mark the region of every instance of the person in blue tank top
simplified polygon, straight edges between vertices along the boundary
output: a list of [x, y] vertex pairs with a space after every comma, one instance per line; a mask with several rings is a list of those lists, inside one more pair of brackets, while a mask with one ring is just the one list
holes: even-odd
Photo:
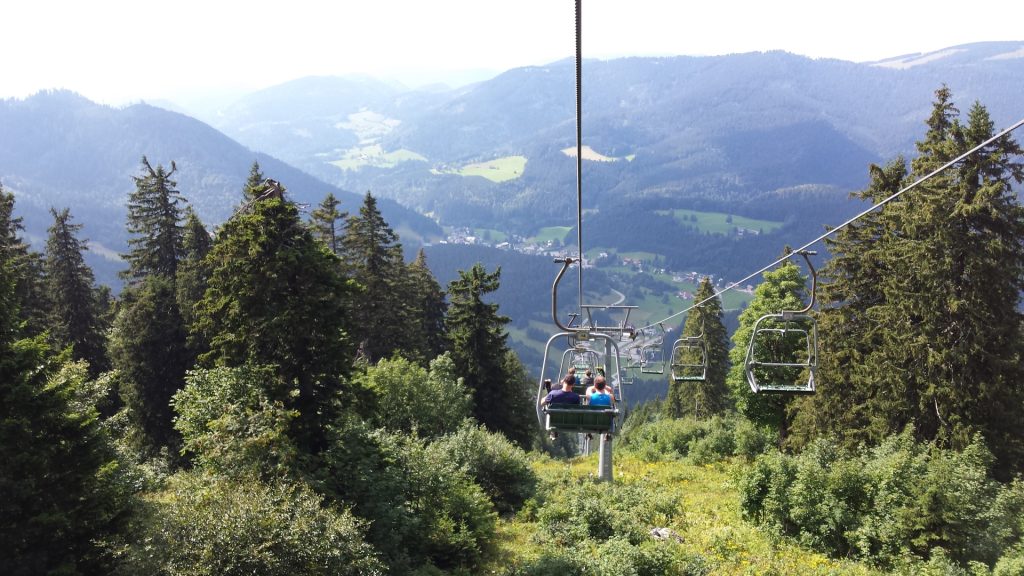
[[595, 379], [593, 388], [589, 390], [587, 396], [589, 404], [595, 406], [604, 406], [615, 407], [615, 398], [608, 386], [604, 377], [599, 375]]

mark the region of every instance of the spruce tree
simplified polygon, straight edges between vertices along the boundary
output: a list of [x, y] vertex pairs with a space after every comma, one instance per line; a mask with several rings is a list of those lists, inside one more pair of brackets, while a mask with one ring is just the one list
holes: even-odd
[[137, 189], [128, 198], [128, 232], [134, 236], [128, 240], [129, 252], [124, 256], [130, 268], [121, 275], [134, 282], [153, 273], [174, 279], [182, 250], [182, 217], [180, 205], [186, 201], [175, 188], [177, 183], [170, 178], [177, 169], [173, 161], [169, 172], [161, 165], [153, 168], [144, 155], [142, 161], [143, 175], [133, 177]]
[[127, 229], [133, 237], [129, 239], [128, 270], [121, 274], [131, 282], [123, 292], [109, 344], [111, 361], [121, 374], [121, 398], [128, 411], [128, 418], [133, 426], [131, 435], [137, 448], [145, 455], [154, 455], [165, 448], [176, 454], [181, 439], [173, 427], [169, 400], [184, 384], [184, 373], [192, 367], [194, 359], [186, 345], [186, 333], [175, 286], [179, 263], [183, 253], [183, 230], [180, 204], [184, 202], [171, 177], [177, 168], [172, 161], [170, 172], [159, 165], [154, 169], [144, 155], [142, 176], [133, 177], [136, 189], [129, 198]]
[[333, 193], [329, 193], [316, 209], [311, 212], [311, 226], [315, 237], [324, 243], [332, 253], [339, 256], [342, 252], [342, 232], [339, 228], [339, 222], [345, 222], [348, 217], [348, 213], [338, 210], [340, 202], [334, 197]]
[[[670, 381], [668, 397], [665, 406], [668, 415], [675, 418], [690, 415], [703, 419], [722, 412], [729, 406], [729, 389], [726, 385], [726, 378], [729, 368], [727, 333], [722, 318], [722, 306], [719, 297], [710, 298], [714, 295], [714, 287], [707, 276], [701, 282], [695, 296], [695, 303], [711, 298], [705, 304], [691, 310], [681, 332], [681, 337], [691, 337], [703, 334], [707, 366], [703, 380]], [[681, 359], [691, 363], [700, 361], [695, 351], [682, 351], [688, 357]]]
[[[818, 374], [822, 385], [801, 407], [794, 420], [794, 440], [802, 446], [817, 437], [828, 434], [842, 438], [850, 449], [861, 443], [881, 440], [907, 423], [905, 419], [889, 421], [891, 414], [907, 411], [902, 378], [892, 378], [886, 386], [875, 386], [877, 367], [865, 360], [875, 351], [883, 347], [887, 338], [884, 325], [877, 315], [888, 300], [884, 287], [886, 277], [902, 275], [906, 270], [887, 253], [890, 234], [886, 212], [874, 211], [848, 226], [826, 241], [831, 258], [819, 272], [819, 333], [821, 342]], [[867, 189], [852, 195], [875, 205], [907, 185], [907, 167], [903, 158], [898, 158], [883, 167], [872, 165], [869, 169], [871, 180]]]
[[43, 574], [109, 574], [113, 568], [106, 545], [117, 530], [125, 507], [125, 491], [113, 451], [94, 407], [80, 391], [85, 379], [84, 367], [73, 377], [64, 378], [57, 373], [58, 363], [42, 336], [18, 340], [18, 311], [12, 258], [0, 251], [0, 464], [0, 573], [12, 576]]
[[50, 335], [53, 342], [59, 347], [70, 346], [74, 359], [83, 359], [88, 362], [93, 376], [107, 370], [109, 366], [105, 351], [104, 328], [101, 324], [101, 312], [95, 289], [93, 272], [85, 263], [83, 253], [87, 248], [87, 241], [76, 237], [83, 225], [72, 223], [69, 208], [59, 211], [51, 208], [54, 223], [49, 229], [45, 262], [46, 289], [51, 303]]
[[417, 360], [424, 366], [446, 350], [447, 342], [445, 319], [448, 306], [444, 292], [427, 265], [424, 251], [420, 249], [415, 260], [406, 266], [405, 285], [406, 295], [403, 299], [409, 315], [407, 345], [403, 352], [411, 359]]
[[5, 191], [0, 184], [0, 257], [9, 263], [9, 270], [15, 282], [14, 301], [19, 312], [20, 331], [23, 336], [33, 336], [43, 333], [49, 326], [49, 313], [50, 305], [44, 279], [44, 259], [43, 255], [30, 249], [28, 244], [19, 236], [24, 230], [21, 217], [14, 217], [15, 198], [13, 194]]
[[[190, 207], [186, 211], [183, 235], [183, 252], [176, 278], [176, 297], [181, 316], [186, 332], [189, 332], [195, 321], [194, 307], [202, 298], [205, 292], [210, 273], [210, 267], [206, 259], [212, 245], [211, 238], [201, 221]], [[189, 346], [196, 355], [206, 350], [205, 344], [190, 334]]]
[[180, 436], [173, 426], [173, 411], [169, 403], [174, 394], [183, 387], [186, 372], [192, 365], [192, 356], [186, 346], [186, 336], [177, 301], [173, 282], [162, 274], [147, 277], [135, 286], [123, 292], [109, 342], [109, 352], [113, 366], [120, 372], [120, 396], [127, 410], [127, 417], [131, 427], [129, 434], [135, 448], [148, 457], [157, 455], [165, 448], [174, 456], [180, 449]]
[[[833, 364], [849, 387], [847, 418], [869, 430], [869, 439], [877, 441], [912, 423], [917, 436], [953, 448], [965, 448], [977, 432], [983, 435], [997, 459], [997, 473], [1007, 475], [1021, 468], [1024, 454], [1024, 419], [1016, 408], [1024, 401], [1024, 377], [1020, 363], [1022, 341], [1020, 297], [1024, 284], [1024, 212], [1012, 187], [1024, 180], [1020, 146], [1006, 136], [888, 204], [876, 218], [840, 239], [844, 259], [837, 261], [830, 278], [835, 320], [826, 325], [829, 329], [842, 328], [841, 336], [852, 343], [838, 346], [847, 366]], [[907, 182], [922, 177], [994, 135], [993, 125], [984, 107], [975, 103], [962, 124], [947, 88], [938, 89], [925, 138], [918, 144], [919, 156], [913, 160]], [[874, 169], [873, 187], [890, 190], [898, 185], [900, 171]], [[844, 317], [860, 317], [860, 321], [839, 325]], [[831, 354], [833, 335], [822, 334]], [[828, 407], [829, 414], [841, 412], [840, 407]]]
[[315, 239], [301, 220], [294, 204], [282, 198], [270, 197], [254, 202], [248, 210], [236, 214], [221, 229], [207, 258], [211, 273], [203, 299], [195, 306], [196, 318], [193, 327], [211, 347], [200, 361], [208, 365], [238, 367], [248, 364], [277, 366], [280, 376], [296, 394], [274, 399], [299, 412], [294, 432], [301, 447], [309, 451], [318, 451], [325, 446], [325, 427], [334, 420], [342, 403], [352, 400], [343, 396], [342, 386], [354, 355], [345, 331], [348, 322], [345, 305], [353, 288], [341, 275], [337, 258]]
[[529, 421], [517, 404], [520, 383], [509, 379], [518, 376], [508, 371], [507, 325], [510, 319], [499, 314], [497, 304], [484, 301], [484, 297], [498, 289], [500, 281], [500, 269], [488, 274], [483, 266], [477, 262], [469, 271], [460, 271], [458, 278], [448, 285], [450, 304], [446, 320], [453, 358], [458, 372], [473, 395], [473, 411], [475, 418], [491, 430], [504, 433], [511, 439], [524, 444], [529, 435], [525, 431]]
[[348, 217], [345, 233], [342, 239], [343, 265], [353, 279], [362, 287], [362, 291], [351, 311], [353, 322], [353, 336], [359, 344], [362, 355], [372, 362], [401, 350], [408, 341], [407, 334], [409, 324], [402, 299], [406, 270], [398, 237], [383, 218], [372, 195], [367, 193], [358, 215]]
[[[781, 446], [787, 440], [793, 415], [790, 410], [796, 399], [792, 396], [777, 394], [754, 394], [750, 389], [745, 373], [745, 358], [755, 322], [763, 315], [779, 313], [784, 310], [798, 310], [805, 307], [805, 279], [796, 265], [787, 260], [778, 269], [764, 273], [764, 280], [755, 290], [755, 294], [749, 305], [739, 316], [739, 326], [732, 338], [733, 348], [728, 352], [732, 365], [727, 377], [733, 400], [739, 412], [756, 424], [774, 427], [779, 431], [778, 441]], [[799, 374], [792, 374], [792, 378], [804, 378]], [[796, 353], [784, 349], [783, 353]]]
[[249, 174], [243, 186], [243, 203], [249, 202], [260, 196], [265, 190], [265, 177], [260, 168], [259, 162], [254, 160], [250, 168]]

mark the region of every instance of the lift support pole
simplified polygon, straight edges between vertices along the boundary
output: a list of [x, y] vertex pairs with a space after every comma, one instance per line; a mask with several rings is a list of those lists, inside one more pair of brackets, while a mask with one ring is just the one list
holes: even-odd
[[598, 474], [599, 481], [613, 482], [612, 446], [612, 437], [611, 433], [600, 433], [599, 453]]

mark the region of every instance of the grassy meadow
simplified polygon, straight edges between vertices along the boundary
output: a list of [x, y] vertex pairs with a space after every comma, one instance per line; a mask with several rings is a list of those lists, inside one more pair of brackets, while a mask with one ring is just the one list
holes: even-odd
[[656, 213], [663, 215], [671, 215], [681, 223], [694, 226], [702, 232], [707, 232], [717, 234], [731, 234], [734, 228], [738, 228], [758, 231], [762, 233], [769, 233], [781, 227], [783, 222], [756, 219], [716, 212], [705, 212], [683, 209], [660, 210]]
[[[735, 479], [748, 464], [740, 458], [704, 465], [691, 464], [685, 460], [646, 462], [632, 454], [615, 451], [614, 456], [614, 483], [592, 485], [595, 490], [622, 491], [624, 496], [638, 489], [676, 505], [672, 511], [663, 510], [650, 528], [670, 528], [681, 540], [652, 541], [652, 545], [665, 547], [667, 552], [686, 559], [687, 574], [752, 576], [769, 574], [818, 575], [871, 575], [880, 573], [862, 564], [834, 559], [800, 547], [788, 540], [774, 538], [742, 519], [739, 505], [740, 497]], [[502, 519], [498, 527], [497, 549], [480, 574], [543, 573], [522, 568], [536, 565], [549, 550], [550, 541], [555, 535], [545, 533], [536, 510], [529, 504], [514, 517]], [[540, 478], [542, 488], [556, 490], [567, 481], [577, 485], [591, 483], [597, 472], [597, 455], [565, 460], [537, 456], [532, 466]], [[564, 553], [591, 556], [597, 553], [594, 542], [586, 540], [577, 547], [567, 546]]]

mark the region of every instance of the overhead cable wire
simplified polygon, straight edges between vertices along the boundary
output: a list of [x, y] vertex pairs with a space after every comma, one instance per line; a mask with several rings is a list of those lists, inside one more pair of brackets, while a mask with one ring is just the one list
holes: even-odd
[[646, 325], [638, 330], [643, 330], [655, 327], [701, 306], [760, 274], [789, 259], [806, 249], [843, 229], [868, 214], [879, 209], [900, 196], [963, 160], [983, 148], [1004, 137], [1024, 125], [1024, 118], [1013, 125], [959, 156], [870, 207], [800, 247], [777, 259], [771, 263], [739, 280], [729, 283], [725, 288], [677, 313], [671, 315], [659, 321]]
[[579, 296], [579, 312], [582, 318], [583, 306], [583, 269], [584, 259], [582, 235], [582, 111], [582, 45], [581, 0], [575, 0], [575, 46], [576, 126], [576, 166], [577, 188], [577, 243], [579, 251], [579, 284], [578, 288]]

